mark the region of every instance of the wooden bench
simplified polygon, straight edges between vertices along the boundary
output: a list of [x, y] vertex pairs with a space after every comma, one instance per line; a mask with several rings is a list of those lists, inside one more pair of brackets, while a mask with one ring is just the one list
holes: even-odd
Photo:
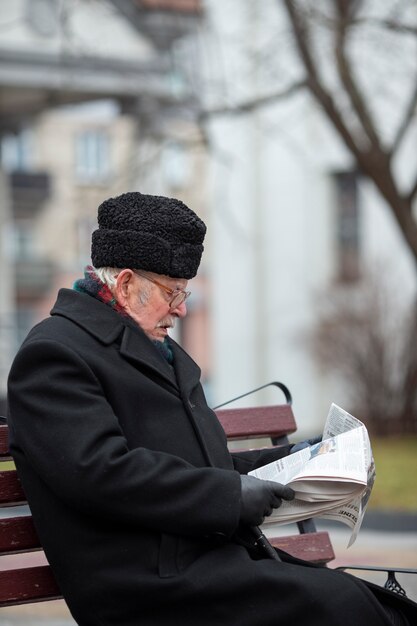
[[[43, 550], [29, 514], [0, 518], [0, 607], [58, 599], [62, 597], [49, 565], [36, 565], [23, 568], [10, 566], [2, 567], [1, 557]], [[284, 391], [287, 400], [284, 404], [262, 407], [217, 409], [216, 413], [223, 425], [230, 441], [256, 439], [268, 437], [273, 445], [280, 445], [288, 442], [287, 435], [296, 431], [296, 425], [291, 406], [291, 398], [287, 389], [279, 383], [272, 383]], [[300, 534], [277, 537], [271, 540], [272, 544], [299, 558], [318, 563], [326, 563], [335, 557], [328, 534], [324, 532], [316, 532], [313, 521], [299, 522]], [[8, 444], [8, 428], [4, 420], [0, 425], [0, 507], [14, 507], [27, 503], [15, 469], [2, 469], [3, 462], [11, 460]]]
[[[278, 382], [273, 382], [255, 389], [216, 407], [215, 412], [225, 431], [229, 442], [238, 441], [240, 449], [254, 448], [253, 442], [260, 439], [266, 439], [271, 446], [283, 445], [288, 443], [288, 435], [292, 434], [298, 429], [292, 409], [292, 400], [290, 392], [286, 386]], [[269, 537], [269, 542], [275, 547], [280, 548], [295, 557], [308, 561], [320, 564], [325, 564], [336, 558], [328, 532], [318, 532], [312, 519], [297, 523], [299, 533], [285, 536]], [[285, 397], [285, 403], [266, 406], [261, 406], [237, 408], [222, 408], [225, 406], [263, 389], [269, 386], [274, 386], [281, 390]]]
[[[33, 524], [30, 514], [0, 518], [0, 607], [58, 599], [62, 597], [49, 565], [38, 565], [26, 567], [17, 567], [9, 566], [2, 568], [2, 556], [7, 556], [43, 550]], [[26, 498], [15, 470], [3, 469], [6, 461], [11, 460], [8, 444], [8, 426], [4, 423], [0, 423], [0, 507], [15, 507], [26, 503]]]

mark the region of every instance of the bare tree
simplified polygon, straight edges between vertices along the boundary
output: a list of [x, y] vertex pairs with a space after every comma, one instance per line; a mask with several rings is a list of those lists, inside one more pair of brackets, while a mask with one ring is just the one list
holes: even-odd
[[[244, 115], [304, 92], [309, 94], [350, 154], [353, 169], [372, 182], [394, 217], [417, 268], [417, 213], [415, 209], [417, 190], [417, 158], [406, 159], [407, 172], [402, 165], [407, 151], [414, 157], [416, 153], [409, 146], [417, 136], [417, 0], [275, 0], [275, 6], [288, 28], [277, 33], [270, 49], [259, 52], [254, 64], [261, 58], [269, 62], [291, 54], [291, 71], [283, 72], [283, 61], [275, 73], [276, 81], [269, 81], [269, 91], [237, 103], [218, 106], [203, 113], [202, 118], [218, 115]], [[382, 285], [371, 285], [368, 279], [354, 289], [340, 290], [333, 286], [331, 301], [321, 320], [317, 333], [316, 350], [323, 364], [334, 370], [336, 365], [351, 383], [354, 394], [352, 402], [378, 429], [415, 431], [417, 422], [417, 350], [413, 349], [417, 344], [417, 303], [395, 331], [387, 327]], [[391, 308], [394, 319], [397, 312]]]
[[415, 369], [415, 345], [408, 340], [415, 332], [415, 320], [405, 308], [401, 308], [384, 281], [380, 279], [381, 273], [375, 271], [363, 277], [360, 286], [336, 286], [319, 298], [320, 308], [317, 324], [313, 331], [311, 345], [315, 357], [326, 371], [342, 378], [350, 392], [349, 403], [352, 411], [366, 421], [369, 430], [379, 435], [417, 433], [417, 385], [411, 374]]
[[[351, 154], [358, 170], [372, 181], [394, 216], [408, 247], [417, 265], [417, 220], [413, 208], [417, 193], [417, 158], [412, 165], [410, 178], [405, 185], [396, 168], [396, 160], [416, 118], [417, 108], [417, 2], [411, 1], [373, 3], [360, 0], [338, 0], [317, 3], [301, 0], [283, 0], [292, 30], [294, 45], [305, 74], [301, 79]], [[357, 297], [340, 305], [321, 327], [321, 348], [328, 356], [343, 347], [344, 368], [354, 384], [360, 408], [375, 427], [415, 432], [417, 423], [417, 303], [395, 333], [389, 332], [384, 321], [384, 307], [381, 303], [382, 286], [370, 289], [366, 280], [360, 295], [360, 311], [354, 304]], [[327, 30], [331, 47], [328, 61], [332, 66], [333, 86], [323, 75], [317, 43], [317, 29]], [[372, 74], [376, 66], [368, 57], [358, 56], [357, 51], [364, 37], [373, 40], [374, 54], [378, 57], [380, 73]], [[394, 103], [397, 121], [391, 129], [387, 117]], [[394, 92], [396, 82], [391, 71], [398, 73], [402, 89], [397, 98]], [[377, 106], [382, 93], [392, 98], [391, 102], [384, 101]], [[393, 345], [398, 337], [403, 341], [401, 346]]]
[[[416, 115], [417, 107], [417, 3], [406, 0], [400, 2], [378, 3], [380, 12], [386, 11], [385, 15], [373, 15], [374, 3], [357, 0], [333, 0], [319, 3], [299, 0], [283, 0], [293, 33], [294, 44], [304, 72], [303, 82], [330, 122], [350, 152], [359, 170], [372, 180], [392, 212], [417, 264], [417, 222], [413, 214], [413, 206], [417, 193], [417, 165], [407, 187], [402, 188], [394, 172], [393, 163]], [[355, 56], [354, 47], [359, 47], [363, 30], [368, 38], [372, 30], [378, 31], [378, 46], [374, 52], [385, 64], [387, 55], [396, 55], [391, 43], [396, 39], [400, 42], [397, 71], [403, 74], [403, 89], [407, 97], [402, 96], [395, 104], [398, 119], [396, 128], [389, 138], [385, 131], [387, 124], [387, 102], [382, 103], [382, 112], [378, 120], [378, 109], [374, 100], [382, 94], [371, 92], [375, 85], [372, 75], [373, 65], [368, 58], [359, 58], [356, 63], [364, 65], [361, 69], [362, 79], [352, 60]], [[320, 57], [315, 40], [317, 28], [326, 29], [330, 37], [332, 48], [328, 59], [332, 66], [333, 74], [337, 79], [332, 88], [321, 72]], [[388, 84], [394, 79], [386, 64], [384, 74], [376, 78]], [[404, 38], [413, 40], [410, 47]], [[366, 78], [367, 71], [369, 84], [367, 89]], [[411, 16], [416, 21], [410, 25]], [[405, 64], [408, 76], [403, 72]]]
[[[395, 217], [405, 241], [417, 264], [417, 221], [412, 209], [417, 195], [417, 160], [406, 182], [401, 182], [398, 174], [397, 159], [415, 124], [417, 115], [417, 0], [378, 0], [276, 0], [277, 10], [284, 12], [289, 24], [293, 56], [298, 60], [298, 74], [290, 84], [282, 85], [278, 82], [268, 93], [232, 105], [220, 106], [201, 112], [200, 120], [219, 115], [248, 114], [259, 108], [290, 97], [307, 90], [352, 156], [352, 169], [356, 169], [373, 182]], [[287, 54], [288, 50], [281, 50], [282, 33], [276, 37], [275, 55]]]

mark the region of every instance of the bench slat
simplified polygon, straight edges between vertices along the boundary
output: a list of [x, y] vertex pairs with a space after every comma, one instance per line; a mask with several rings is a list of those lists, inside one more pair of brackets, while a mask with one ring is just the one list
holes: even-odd
[[295, 432], [297, 428], [294, 416], [290, 405], [275, 405], [258, 407], [227, 409], [217, 409], [216, 414], [224, 429], [228, 439], [233, 440], [268, 437], [277, 438]]
[[9, 449], [8, 432], [8, 428], [6, 424], [0, 424], [0, 457], [6, 456], [7, 458], [9, 455]]
[[14, 605], [40, 601], [60, 599], [62, 595], [48, 565], [34, 567], [14, 569], [6, 571], [0, 571], [0, 607], [4, 607]]
[[269, 538], [270, 543], [275, 547], [281, 549], [294, 557], [318, 564], [324, 564], [334, 559], [335, 555], [329, 536], [327, 532], [316, 532], [303, 534]]
[[41, 549], [41, 545], [32, 520], [31, 516], [24, 516], [20, 517], [15, 517], [0, 519], [0, 554], [12, 554], [27, 551]]
[[11, 470], [7, 471], [0, 471], [0, 506], [14, 506], [26, 503], [26, 497], [21, 486], [16, 470]]

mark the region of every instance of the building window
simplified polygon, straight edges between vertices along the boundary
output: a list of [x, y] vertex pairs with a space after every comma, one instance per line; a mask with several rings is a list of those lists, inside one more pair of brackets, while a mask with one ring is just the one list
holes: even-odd
[[110, 140], [106, 131], [100, 130], [89, 130], [80, 133], [76, 137], [75, 171], [77, 180], [82, 183], [86, 184], [105, 183], [110, 173]]
[[28, 220], [16, 220], [13, 225], [11, 231], [11, 240], [10, 244], [11, 252], [11, 256], [14, 261], [29, 261], [35, 259], [35, 240], [32, 221]]
[[28, 171], [32, 169], [33, 141], [32, 132], [28, 129], [24, 129], [15, 134], [9, 133], [2, 136], [0, 145], [1, 149], [1, 166], [6, 172], [21, 171]]
[[59, 22], [60, 3], [55, 0], [26, 0], [26, 14], [28, 22], [34, 31], [40, 35], [46, 37], [55, 35], [58, 32]]
[[175, 189], [184, 188], [188, 183], [190, 175], [190, 169], [189, 156], [184, 145], [177, 141], [170, 141], [165, 145], [162, 156], [162, 166], [166, 183], [170, 188]]
[[333, 175], [336, 195], [336, 230], [337, 252], [337, 277], [340, 282], [352, 282], [360, 279], [360, 215], [358, 201], [358, 176], [357, 172], [340, 172]]

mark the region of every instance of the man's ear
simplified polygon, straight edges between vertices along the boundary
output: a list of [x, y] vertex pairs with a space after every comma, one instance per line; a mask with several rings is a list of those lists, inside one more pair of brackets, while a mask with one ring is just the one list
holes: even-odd
[[133, 271], [130, 269], [123, 269], [117, 276], [116, 280], [115, 291], [115, 296], [117, 301], [121, 306], [125, 307], [129, 300], [129, 295], [133, 282]]

